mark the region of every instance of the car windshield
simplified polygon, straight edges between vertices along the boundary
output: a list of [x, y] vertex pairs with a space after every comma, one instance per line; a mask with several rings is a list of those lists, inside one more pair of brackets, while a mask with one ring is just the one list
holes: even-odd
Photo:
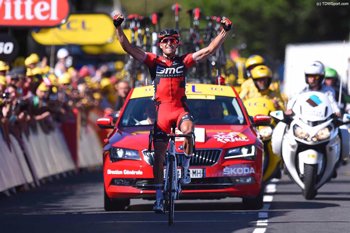
[[[194, 118], [196, 125], [246, 125], [247, 123], [242, 110], [236, 98], [232, 97], [214, 96], [213, 99], [198, 99], [190, 98], [186, 101]], [[154, 103], [151, 97], [147, 97], [143, 98], [138, 98], [129, 100], [120, 121], [119, 125], [120, 127], [153, 125], [156, 114]]]

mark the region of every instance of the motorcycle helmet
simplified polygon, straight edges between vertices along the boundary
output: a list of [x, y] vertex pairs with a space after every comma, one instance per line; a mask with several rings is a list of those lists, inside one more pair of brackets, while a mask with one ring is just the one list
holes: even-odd
[[325, 69], [325, 78], [339, 79], [338, 78], [338, 74], [336, 70], [332, 68], [328, 67], [326, 68]]
[[261, 65], [265, 65], [265, 61], [264, 58], [259, 55], [252, 55], [248, 57], [245, 63], [245, 67], [247, 78], [248, 78], [252, 77], [250, 71], [255, 67]]
[[272, 73], [270, 69], [267, 66], [263, 65], [259, 65], [252, 69], [250, 73], [256, 87], [261, 91], [261, 90], [258, 86], [256, 82], [258, 79], [267, 78], [268, 80], [268, 82], [265, 89], [264, 90], [268, 89], [268, 88], [271, 83], [272, 79]]
[[322, 84], [324, 82], [325, 74], [325, 68], [323, 64], [319, 61], [315, 61], [306, 67], [304, 72], [305, 74], [305, 81], [308, 85], [308, 76], [318, 76], [319, 82], [319, 84]]
[[172, 37], [176, 38], [179, 43], [180, 41], [180, 35], [178, 31], [174, 29], [170, 28], [171, 29], [165, 29], [159, 33], [158, 39], [158, 43], [160, 43], [162, 39], [164, 39], [166, 37]]

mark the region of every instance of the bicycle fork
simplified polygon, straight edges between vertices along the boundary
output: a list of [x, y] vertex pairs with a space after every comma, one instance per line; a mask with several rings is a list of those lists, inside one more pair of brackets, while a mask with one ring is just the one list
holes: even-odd
[[[170, 142], [168, 154], [166, 164], [166, 172], [165, 177], [166, 177], [164, 185], [164, 189], [163, 193], [167, 193], [169, 187], [170, 187], [172, 187], [171, 194], [172, 195], [174, 195], [174, 199], [179, 199], [179, 195], [181, 192], [181, 186], [179, 182], [178, 183], [177, 163], [176, 155], [175, 150], [175, 142], [174, 140], [170, 140]], [[167, 179], [169, 176], [170, 166], [172, 166], [173, 178], [172, 180]], [[170, 186], [168, 182], [172, 182], [172, 185]], [[165, 197], [169, 199], [170, 197]], [[172, 163], [171, 161], [172, 159]]]

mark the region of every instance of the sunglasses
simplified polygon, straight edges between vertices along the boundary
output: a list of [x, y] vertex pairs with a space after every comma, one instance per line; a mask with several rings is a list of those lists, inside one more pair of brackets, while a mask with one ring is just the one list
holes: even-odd
[[171, 44], [177, 43], [177, 40], [172, 38], [167, 38], [165, 39], [164, 39], [160, 42], [162, 43], [166, 43], [166, 45], [169, 41]]
[[308, 78], [313, 78], [317, 80], [321, 77], [318, 75], [309, 75]]

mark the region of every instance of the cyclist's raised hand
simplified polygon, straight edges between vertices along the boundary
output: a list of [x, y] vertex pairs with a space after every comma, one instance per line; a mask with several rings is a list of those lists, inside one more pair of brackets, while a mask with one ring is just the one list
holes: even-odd
[[224, 18], [221, 20], [221, 24], [223, 28], [225, 31], [229, 31], [231, 29], [232, 23], [228, 18]]
[[113, 18], [113, 22], [116, 28], [121, 25], [121, 24], [124, 20], [124, 16], [121, 14], [116, 14]]

